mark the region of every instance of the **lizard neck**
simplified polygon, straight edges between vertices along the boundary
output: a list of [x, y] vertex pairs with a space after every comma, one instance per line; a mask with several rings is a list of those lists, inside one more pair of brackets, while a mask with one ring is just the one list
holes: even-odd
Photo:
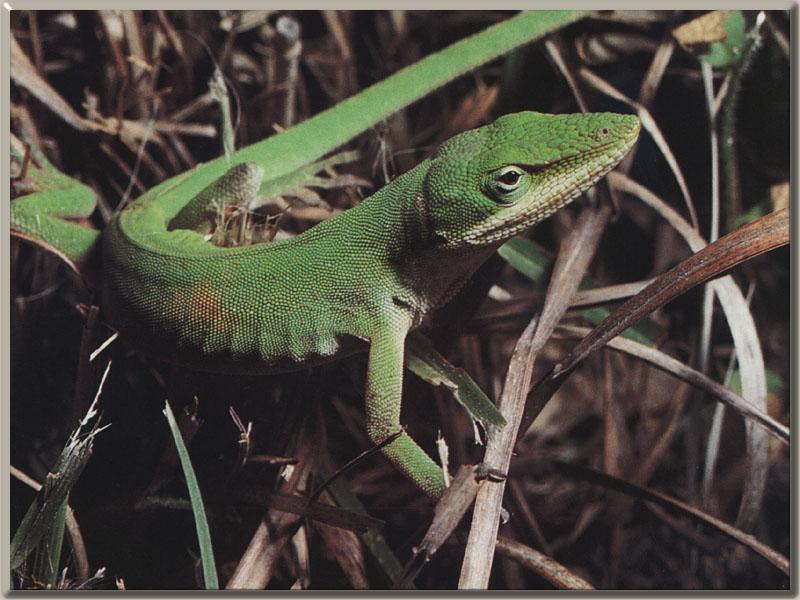
[[418, 325], [426, 315], [446, 303], [459, 291], [481, 264], [490, 257], [499, 244], [476, 247], [447, 247], [439, 240], [428, 213], [428, 204], [424, 195], [423, 183], [431, 162], [424, 161], [363, 202], [356, 211], [350, 211], [359, 224], [352, 223], [345, 230], [360, 237], [362, 246], [383, 264], [391, 279], [392, 286], [396, 291], [392, 299], [397, 303], [409, 306], [414, 314], [414, 322]]

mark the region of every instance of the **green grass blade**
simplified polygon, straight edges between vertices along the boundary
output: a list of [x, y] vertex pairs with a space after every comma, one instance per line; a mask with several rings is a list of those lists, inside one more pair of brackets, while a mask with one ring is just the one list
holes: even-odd
[[[395, 581], [403, 573], [403, 566], [390, 547], [380, 532], [370, 528], [358, 535], [364, 545], [377, 562], [389, 582]], [[351, 491], [345, 482], [338, 480], [333, 480], [327, 488], [335, 500], [339, 507], [364, 515], [369, 515], [363, 505]], [[331, 474], [326, 473], [326, 478]]]
[[[547, 253], [531, 240], [524, 238], [517, 237], [511, 239], [498, 249], [498, 254], [516, 270], [535, 282], [544, 283], [545, 278], [552, 268], [553, 260]], [[628, 329], [621, 334], [625, 337], [651, 347], [661, 333], [661, 328], [647, 317], [635, 326]], [[603, 321], [611, 312], [603, 306], [583, 309], [580, 314], [589, 322], [596, 325]], [[588, 289], [597, 287], [596, 282], [586, 276], [580, 285], [580, 289]]]
[[64, 537], [68, 500], [66, 497], [56, 511], [51, 530], [47, 532], [39, 546], [33, 571], [34, 579], [43, 583], [50, 589], [54, 589], [58, 579]]
[[163, 412], [167, 419], [175, 444], [186, 481], [195, 522], [198, 541], [200, 549], [204, 580], [205, 589], [219, 589], [217, 573], [209, 529], [201, 494], [193, 468], [185, 445], [174, 415], [167, 400]]
[[525, 238], [516, 237], [509, 240], [498, 249], [498, 254], [516, 270], [535, 282], [542, 282], [552, 267], [552, 259], [548, 257], [532, 242]]
[[522, 45], [536, 40], [585, 16], [586, 11], [543, 11], [522, 12], [423, 58], [353, 96], [281, 133], [234, 152], [230, 160], [222, 157], [198, 167], [176, 188], [173, 178], [149, 190], [142, 198], [148, 198], [161, 194], [159, 201], [167, 221], [184, 207], [187, 197], [193, 197], [212, 182], [222, 176], [233, 163], [254, 161], [267, 169], [264, 185], [269, 185], [272, 179], [282, 177], [322, 157], [391, 115], [460, 76]]
[[429, 339], [416, 330], [408, 338], [406, 349], [406, 362], [409, 369], [424, 380], [433, 385], [441, 385], [450, 392], [457, 401], [465, 408], [472, 418], [480, 422], [487, 431], [489, 426], [502, 427], [506, 422], [501, 413], [481, 389], [464, 370], [454, 366], [435, 350]]
[[97, 404], [110, 367], [110, 362], [104, 373], [94, 400], [76, 430], [72, 433], [54, 466], [45, 478], [44, 484], [37, 494], [12, 538], [10, 546], [10, 569], [18, 569], [34, 550], [38, 551], [32, 573], [40, 581], [54, 584], [60, 561], [68, 498], [71, 491], [77, 482], [91, 455], [95, 436], [104, 429], [95, 418], [97, 414]]

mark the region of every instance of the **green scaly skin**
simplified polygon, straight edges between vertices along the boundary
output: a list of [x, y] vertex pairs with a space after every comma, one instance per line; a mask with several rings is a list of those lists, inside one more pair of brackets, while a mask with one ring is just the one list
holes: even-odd
[[[157, 196], [159, 208], [169, 220], [183, 210], [188, 201], [223, 177], [234, 163], [255, 162], [266, 171], [261, 188], [261, 195], [272, 196], [302, 184], [323, 165], [322, 157], [398, 111], [459, 76], [518, 47], [585, 16], [586, 11], [524, 11], [461, 40], [410, 65], [353, 96], [283, 132], [239, 150], [230, 159], [222, 157], [171, 178], [152, 188], [136, 201], [144, 204]], [[27, 177], [40, 192], [16, 199], [10, 207], [11, 229], [17, 235], [53, 251], [73, 266], [85, 263], [94, 248], [100, 233], [63, 220], [87, 217], [95, 208], [95, 197], [91, 188], [59, 172], [49, 164], [41, 153], [33, 149], [32, 159], [42, 168], [29, 169]], [[22, 152], [12, 146], [12, 152], [19, 163], [23, 162]]]
[[[596, 182], [621, 159], [637, 137], [639, 124], [635, 117], [609, 114], [552, 116], [533, 113], [509, 114], [490, 125], [452, 138], [434, 155], [356, 207], [290, 240], [241, 248], [219, 248], [208, 244], [197, 230], [206, 230], [210, 211], [219, 204], [244, 203], [255, 190], [300, 184], [315, 161], [367, 128], [459, 74], [581, 16], [579, 12], [544, 11], [521, 14], [428, 57], [342, 103], [282, 133], [234, 153], [231, 161], [219, 159], [158, 185], [116, 216], [102, 234], [102, 306], [107, 321], [130, 345], [161, 358], [197, 369], [230, 373], [270, 373], [300, 369], [363, 349], [370, 351], [365, 400], [369, 437], [377, 443], [402, 430], [399, 422], [405, 337], [433, 310], [448, 300], [503, 241], [546, 217]], [[11, 229], [17, 234], [45, 245], [70, 261], [81, 265], [95, 248], [98, 233], [61, 220], [89, 215], [94, 205], [93, 191], [44, 164], [36, 192], [11, 203]], [[443, 472], [406, 433], [381, 450], [400, 470], [428, 494], [439, 497], [444, 491]]]
[[[369, 346], [369, 360], [366, 390], [367, 430], [375, 444], [400, 431], [400, 413], [405, 335], [454, 294], [501, 243], [549, 215], [595, 183], [622, 158], [639, 134], [637, 117], [612, 114], [547, 115], [527, 112], [503, 116], [492, 124], [459, 135], [444, 143], [434, 155], [357, 206], [288, 240], [239, 248], [212, 247], [195, 231], [173, 228], [176, 220], [183, 228], [204, 221], [203, 211], [243, 189], [255, 190], [263, 171], [255, 165], [238, 165], [172, 219], [167, 219], [156, 198], [133, 205], [118, 215], [103, 232], [103, 310], [109, 324], [137, 350], [196, 369], [229, 373], [272, 373], [305, 368]], [[440, 496], [444, 489], [442, 470], [405, 432], [382, 451], [397, 468], [430, 495]]]

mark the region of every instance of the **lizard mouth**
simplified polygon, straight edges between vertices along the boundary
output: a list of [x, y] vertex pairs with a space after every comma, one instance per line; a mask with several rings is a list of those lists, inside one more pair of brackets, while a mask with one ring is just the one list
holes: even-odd
[[638, 119], [622, 139], [618, 139], [583, 152], [558, 160], [536, 169], [542, 176], [542, 180], [531, 186], [530, 190], [512, 206], [498, 213], [480, 230], [465, 239], [465, 243], [473, 245], [484, 245], [503, 241], [521, 232], [546, 218], [575, 199], [594, 185], [620, 162], [636, 141], [639, 131]]

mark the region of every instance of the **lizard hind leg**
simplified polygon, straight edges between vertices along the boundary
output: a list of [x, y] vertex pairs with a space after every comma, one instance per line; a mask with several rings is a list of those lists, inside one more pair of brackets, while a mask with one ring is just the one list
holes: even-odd
[[243, 162], [233, 166], [221, 177], [209, 185], [187, 203], [168, 224], [168, 230], [185, 229], [206, 233], [214, 227], [218, 214], [225, 211], [228, 207], [233, 206], [247, 209], [258, 193], [264, 176], [264, 169], [255, 162]]
[[405, 336], [392, 331], [388, 331], [372, 339], [370, 348], [365, 406], [367, 431], [370, 438], [375, 444], [379, 444], [389, 437], [401, 432], [399, 436], [381, 449], [382, 454], [401, 472], [427, 494], [437, 498], [442, 496], [445, 490], [443, 470], [428, 455], [400, 426], [400, 416], [403, 372], [403, 360]]

